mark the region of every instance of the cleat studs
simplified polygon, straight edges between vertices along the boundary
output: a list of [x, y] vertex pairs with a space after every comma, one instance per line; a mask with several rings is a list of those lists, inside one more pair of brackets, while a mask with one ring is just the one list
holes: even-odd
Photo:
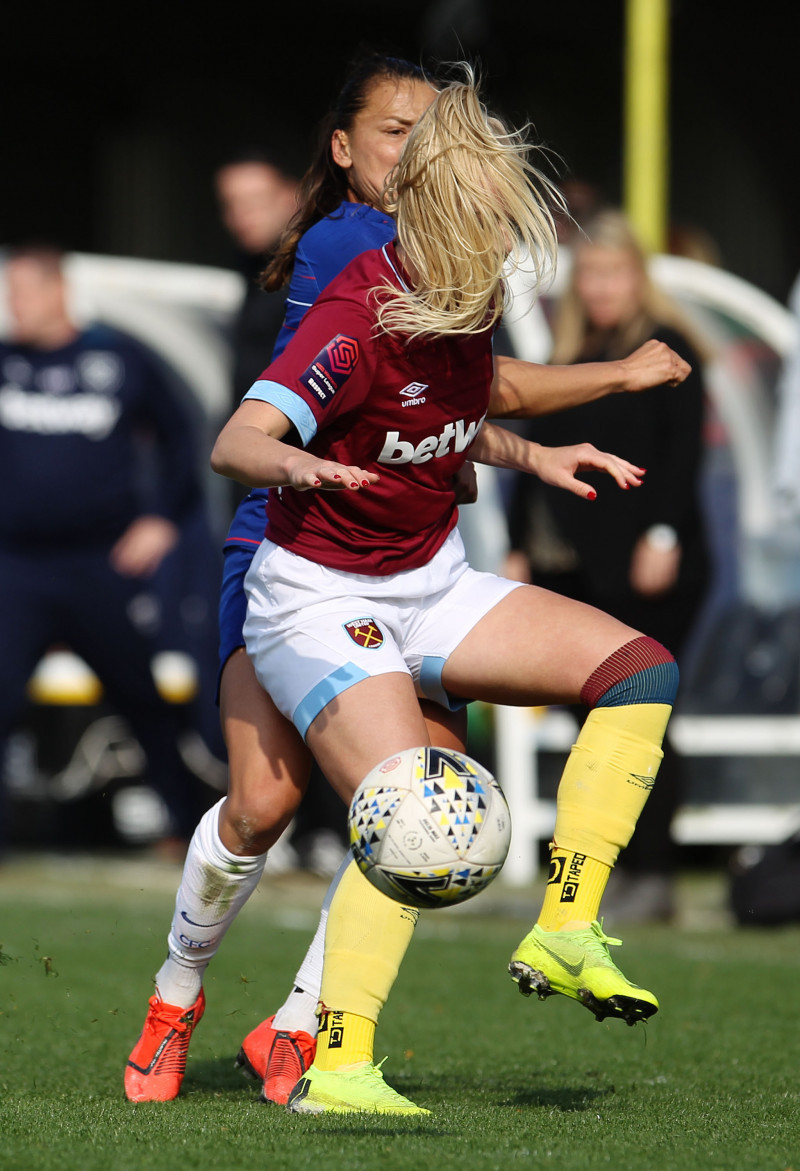
[[539, 1000], [545, 1000], [548, 996], [553, 995], [555, 990], [551, 987], [550, 982], [543, 972], [532, 969], [526, 965], [518, 962], [512, 962], [509, 966], [509, 972], [513, 980], [517, 983], [520, 993], [526, 997], [530, 997], [535, 992]]

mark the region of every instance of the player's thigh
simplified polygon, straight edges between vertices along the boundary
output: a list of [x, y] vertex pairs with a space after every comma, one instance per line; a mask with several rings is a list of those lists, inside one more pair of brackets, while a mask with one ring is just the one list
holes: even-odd
[[274, 806], [288, 822], [298, 806], [307, 785], [311, 763], [310, 753], [296, 729], [278, 710], [259, 682], [246, 652], [241, 648], [231, 655], [223, 668], [220, 684], [220, 711], [229, 764], [229, 801], [239, 811], [267, 809]]
[[637, 636], [639, 632], [595, 608], [534, 586], [526, 586], [513, 591], [479, 620], [450, 654], [442, 670], [442, 682], [449, 692], [498, 703], [525, 704], [578, 702], [583, 685], [600, 663], [620, 647]]
[[430, 744], [430, 739], [410, 675], [403, 672], [393, 672], [366, 678], [343, 690], [324, 707], [308, 727], [306, 741], [324, 773], [341, 797], [349, 803], [355, 789], [369, 771], [387, 757], [405, 749]]

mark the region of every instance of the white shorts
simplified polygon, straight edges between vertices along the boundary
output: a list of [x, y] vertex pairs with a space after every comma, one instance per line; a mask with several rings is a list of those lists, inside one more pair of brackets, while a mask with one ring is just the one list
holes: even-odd
[[353, 574], [318, 565], [264, 539], [245, 579], [248, 607], [244, 630], [246, 647], [260, 682], [284, 715], [289, 717], [303, 736], [316, 716], [338, 695], [363, 678], [401, 671], [412, 677], [417, 693], [454, 711], [467, 701], [449, 698], [441, 682], [442, 669], [450, 654], [479, 620], [520, 584], [489, 573], [477, 572], [466, 563], [461, 535], [455, 529], [427, 565], [386, 577]]

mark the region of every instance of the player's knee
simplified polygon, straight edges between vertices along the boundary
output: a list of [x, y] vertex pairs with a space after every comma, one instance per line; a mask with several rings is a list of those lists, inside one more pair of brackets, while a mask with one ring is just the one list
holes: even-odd
[[659, 703], [674, 706], [679, 680], [678, 666], [672, 654], [657, 641], [646, 636], [639, 636], [621, 647], [599, 665], [586, 682], [581, 692], [581, 701], [589, 707], [611, 707], [632, 704]]
[[224, 815], [230, 831], [240, 844], [242, 854], [250, 856], [266, 852], [275, 843], [291, 822], [298, 808], [300, 796], [293, 788], [284, 787], [276, 792], [259, 795], [244, 801], [228, 797]]

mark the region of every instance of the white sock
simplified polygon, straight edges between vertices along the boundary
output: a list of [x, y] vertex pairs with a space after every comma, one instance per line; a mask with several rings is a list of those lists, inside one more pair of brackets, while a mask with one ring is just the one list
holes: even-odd
[[314, 937], [295, 977], [293, 989], [280, 1009], [276, 1012], [272, 1027], [282, 1031], [304, 1031], [316, 1037], [318, 1026], [317, 1007], [320, 995], [326, 930], [330, 904], [343, 874], [352, 859], [352, 852], [348, 851], [330, 884], [323, 902], [318, 925]]
[[223, 799], [206, 812], [197, 827], [190, 843], [176, 900], [175, 911], [168, 939], [169, 955], [156, 976], [156, 990], [166, 1003], [188, 1008], [194, 1003], [200, 992], [204, 972], [231, 923], [260, 881], [267, 855], [241, 857], [228, 851], [220, 839], [218, 825]]

